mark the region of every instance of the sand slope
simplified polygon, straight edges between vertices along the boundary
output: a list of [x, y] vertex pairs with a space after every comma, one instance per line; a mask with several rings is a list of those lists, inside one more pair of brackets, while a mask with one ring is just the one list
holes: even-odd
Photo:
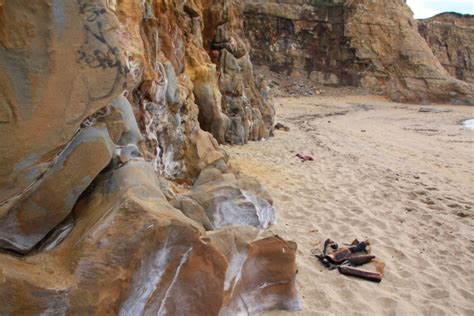
[[[463, 119], [474, 118], [474, 108], [457, 106], [429, 106], [438, 109], [452, 109], [452, 113], [419, 113], [420, 106], [391, 103], [380, 97], [355, 96], [351, 97], [320, 97], [276, 100], [278, 116], [277, 121], [290, 126], [290, 132], [276, 132], [276, 137], [263, 142], [257, 142], [241, 147], [225, 147], [231, 153], [233, 165], [263, 181], [275, 200], [280, 222], [271, 230], [284, 237], [298, 241], [298, 284], [304, 308], [303, 315], [323, 314], [380, 315], [474, 315], [474, 132], [462, 128], [460, 123]], [[348, 243], [355, 238], [372, 240], [374, 254], [386, 262], [385, 277], [381, 285], [342, 276], [336, 271], [326, 271], [311, 254], [312, 249], [319, 248], [326, 238]], [[298, 152], [312, 154], [316, 161], [302, 163], [295, 157]]]

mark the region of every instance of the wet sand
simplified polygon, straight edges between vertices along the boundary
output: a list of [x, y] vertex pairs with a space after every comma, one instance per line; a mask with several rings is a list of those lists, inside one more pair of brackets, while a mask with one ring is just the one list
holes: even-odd
[[[225, 147], [232, 157], [232, 164], [247, 174], [260, 180], [273, 196], [278, 215], [278, 224], [271, 229], [282, 237], [298, 242], [298, 270], [297, 283], [303, 306], [302, 315], [474, 315], [474, 131], [462, 127], [463, 120], [474, 118], [474, 107], [422, 105], [452, 112], [430, 113], [418, 112], [422, 106], [392, 103], [380, 97], [362, 96], [339, 97], [318, 97], [276, 100], [277, 121], [290, 127], [290, 132], [276, 131], [275, 137], [265, 141], [251, 143], [245, 146]], [[385, 276], [381, 284], [376, 284], [343, 276], [336, 271], [327, 271], [312, 254], [312, 250], [320, 248], [326, 237], [341, 242], [351, 242], [354, 238], [371, 240], [374, 255], [386, 262]], [[312, 155], [315, 161], [303, 163], [296, 157], [297, 153]]]

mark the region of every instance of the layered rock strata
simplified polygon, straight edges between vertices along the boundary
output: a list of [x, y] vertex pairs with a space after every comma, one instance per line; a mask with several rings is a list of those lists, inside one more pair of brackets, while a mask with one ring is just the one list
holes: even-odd
[[438, 59], [446, 70], [453, 76], [461, 80], [474, 83], [474, 16], [470, 15], [463, 15], [455, 13], [443, 13], [427, 19], [418, 20], [418, 28], [420, 33], [425, 39]]
[[351, 85], [366, 88], [374, 92], [387, 95], [394, 100], [416, 102], [445, 102], [474, 104], [474, 85], [453, 78], [442, 66], [418, 31], [417, 24], [411, 11], [403, 0], [364, 1], [342, 0], [316, 1], [306, 0], [296, 2], [292, 1], [257, 0], [245, 2], [245, 30], [248, 38], [253, 45], [252, 56], [257, 64], [267, 66], [275, 71], [282, 72], [298, 77], [305, 76], [321, 84], [340, 85]]
[[[228, 94], [232, 79], [220, 85], [223, 63], [214, 64], [206, 51], [202, 34], [206, 20], [203, 13], [217, 5], [199, 1], [131, 1], [79, 0], [66, 2], [51, 0], [8, 0], [0, 2], [0, 139], [0, 314], [56, 314], [139, 315], [143, 314], [228, 315], [239, 313], [258, 313], [275, 309], [299, 309], [295, 283], [296, 270], [295, 261], [296, 245], [268, 232], [259, 232], [276, 221], [271, 199], [257, 181], [233, 173], [227, 163], [228, 155], [219, 148], [218, 142], [242, 143], [270, 135], [273, 111], [255, 83], [248, 58], [218, 49], [218, 55], [242, 66], [226, 72], [244, 89], [231, 100], [243, 105], [230, 120], [227, 104], [219, 88]], [[176, 195], [167, 189], [165, 177], [179, 183], [193, 184], [188, 194]], [[212, 123], [207, 133], [199, 127], [206, 118]], [[223, 1], [217, 8], [226, 10], [228, 3]]]

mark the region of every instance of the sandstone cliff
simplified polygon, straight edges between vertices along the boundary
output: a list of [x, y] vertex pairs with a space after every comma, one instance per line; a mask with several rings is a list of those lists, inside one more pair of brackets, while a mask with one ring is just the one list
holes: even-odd
[[[295, 263], [296, 245], [262, 230], [276, 221], [271, 197], [257, 181], [234, 172], [227, 163], [228, 155], [219, 148], [219, 142], [242, 143], [271, 136], [274, 112], [263, 82], [254, 78], [240, 19], [241, 6], [237, 1], [103, 0], [54, 1], [5, 0], [0, 4], [0, 314], [56, 314], [138, 315], [142, 314], [231, 315], [241, 312], [255, 314], [274, 309], [299, 309], [295, 285], [296, 267]], [[177, 194], [169, 180], [183, 185], [187, 194]]]
[[445, 69], [453, 76], [461, 80], [474, 83], [474, 16], [470, 15], [463, 15], [455, 13], [443, 13], [428, 19], [418, 20], [418, 26], [420, 33], [425, 39], [430, 46], [434, 54], [438, 58]]
[[430, 100], [472, 103], [472, 85], [450, 77], [417, 31], [417, 26], [403, 1], [248, 1], [228, 0], [74, 0], [2, 0], [0, 8], [0, 314], [73, 314], [124, 315], [157, 314], [213, 315], [256, 314], [275, 309], [298, 310], [299, 302], [295, 287], [296, 269], [296, 245], [266, 231], [276, 220], [271, 196], [258, 182], [237, 172], [228, 164], [228, 154], [219, 147], [220, 143], [242, 144], [271, 136], [275, 112], [264, 81], [254, 75], [250, 55], [252, 42], [255, 61], [297, 76], [308, 76], [322, 83], [366, 86], [401, 100]]
[[202, 166], [220, 158], [218, 153], [210, 154], [206, 157], [202, 156], [208, 148], [215, 147], [200, 130], [198, 126], [212, 134], [219, 143], [225, 142], [243, 144], [250, 140], [257, 140], [271, 136], [274, 112], [272, 103], [265, 96], [265, 91], [258, 90], [254, 79], [247, 47], [237, 18], [241, 9], [237, 2], [222, 1], [154, 1], [142, 3], [131, 1], [120, 1], [113, 9], [119, 20], [120, 45], [125, 54], [131, 75], [127, 83], [129, 93], [128, 98], [131, 102], [145, 138], [145, 145], [148, 159], [153, 159], [156, 166], [162, 164], [167, 177], [182, 179], [195, 177]]
[[416, 22], [411, 11], [403, 0], [362, 1], [358, 0], [301, 1], [251, 0], [245, 2], [245, 32], [253, 45], [252, 56], [255, 62], [260, 65], [265, 65], [278, 72], [285, 72], [296, 77], [305, 76], [321, 84], [362, 86], [374, 92], [387, 95], [394, 100], [416, 102], [446, 102], [474, 104], [474, 85], [453, 78], [442, 66], [418, 31]]

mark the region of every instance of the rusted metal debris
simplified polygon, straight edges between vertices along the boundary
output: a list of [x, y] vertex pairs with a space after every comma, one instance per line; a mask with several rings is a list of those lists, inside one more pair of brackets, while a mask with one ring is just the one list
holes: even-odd
[[[368, 240], [360, 242], [356, 239], [349, 245], [342, 247], [337, 243], [329, 239], [327, 239], [324, 244], [322, 253], [315, 255], [324, 266], [331, 270], [337, 269], [341, 274], [359, 278], [374, 282], [381, 282], [383, 277], [384, 263], [371, 254], [370, 256], [370, 243]], [[371, 263], [372, 263], [376, 271], [368, 271], [354, 267], [359, 267]]]

